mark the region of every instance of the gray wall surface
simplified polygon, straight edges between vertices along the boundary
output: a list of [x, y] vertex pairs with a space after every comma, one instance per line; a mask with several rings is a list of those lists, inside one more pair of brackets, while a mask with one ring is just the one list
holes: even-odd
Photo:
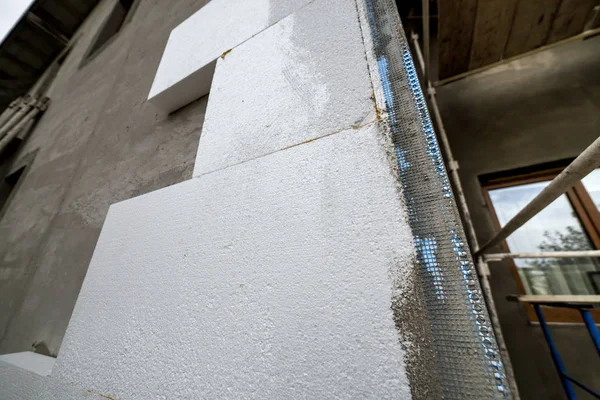
[[37, 150], [33, 163], [22, 179], [0, 223], [0, 354], [29, 350], [34, 342], [43, 342], [53, 355], [58, 352], [102, 225], [110, 204], [191, 178], [206, 105], [205, 97], [168, 116], [146, 101], [163, 50], [171, 30], [205, 4], [206, 0], [170, 0], [168, 8], [160, 1], [142, 0], [129, 21], [93, 58], [81, 63], [116, 0], [105, 0], [100, 3], [80, 29], [80, 35], [47, 94], [51, 99], [51, 105], [20, 150], [13, 165]]
[[[479, 176], [483, 174], [502, 171], [575, 157], [600, 135], [600, 36], [539, 53], [438, 88], [439, 103], [454, 154], [460, 165], [460, 174], [469, 207], [480, 242], [484, 243], [494, 234], [495, 229], [482, 193]], [[520, 390], [523, 399], [564, 399], [565, 396], [539, 326], [530, 325], [524, 307], [506, 300], [507, 295], [517, 293], [517, 287], [507, 263], [490, 264], [492, 287], [502, 326]], [[552, 331], [565, 362], [567, 370], [572, 376], [595, 389], [600, 389], [600, 361], [584, 326], [553, 326]], [[587, 399], [592, 397], [580, 391], [578, 398]]]

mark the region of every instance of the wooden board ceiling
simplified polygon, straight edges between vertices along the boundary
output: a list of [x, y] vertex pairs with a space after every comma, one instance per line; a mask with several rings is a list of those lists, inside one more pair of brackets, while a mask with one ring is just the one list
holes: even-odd
[[24, 14], [0, 44], [0, 114], [11, 101], [25, 93], [37, 80], [43, 73], [49, 65], [60, 53], [99, 0], [36, 0]]
[[438, 0], [439, 80], [444, 79], [531, 51], [537, 48], [563, 40], [582, 33], [587, 23], [589, 28], [597, 28], [598, 22], [590, 24], [595, 12], [594, 7], [600, 4], [600, 0]]

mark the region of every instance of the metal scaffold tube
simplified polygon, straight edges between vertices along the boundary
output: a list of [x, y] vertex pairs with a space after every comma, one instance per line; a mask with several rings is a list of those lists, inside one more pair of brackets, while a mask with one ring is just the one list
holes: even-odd
[[[450, 178], [453, 185], [460, 212], [462, 213], [467, 239], [471, 248], [474, 252], [478, 250], [479, 246], [474, 227], [470, 214], [458, 172], [458, 163], [454, 158], [437, 102], [436, 92], [429, 80], [425, 79], [431, 107], [436, 124], [441, 145], [450, 173]], [[480, 281], [482, 292], [485, 299], [492, 324], [498, 347], [503, 359], [508, 382], [512, 390], [513, 398], [517, 400], [520, 398], [507, 347], [501, 330], [499, 317], [496, 309], [489, 280], [490, 272], [486, 261], [480, 257], [475, 262]], [[424, 61], [418, 41], [418, 35], [413, 32], [411, 36], [414, 45], [417, 61], [418, 59], [422, 72], [426, 70], [427, 66]], [[426, 71], [423, 76], [428, 76]]]
[[47, 107], [49, 100], [50, 99], [46, 97], [44, 97], [33, 104], [27, 107], [27, 112], [16, 124], [12, 125], [0, 139], [0, 152], [2, 152], [7, 145], [11, 142], [26, 125], [33, 121], [37, 114], [45, 110]]
[[545, 252], [535, 253], [537, 252], [508, 253], [496, 253], [483, 255], [483, 259], [487, 262], [501, 261], [505, 259], [526, 258], [575, 258], [596, 257], [600, 257], [600, 250], [590, 250], [588, 251], [567, 251]]
[[494, 246], [499, 244], [510, 235], [536, 215], [547, 206], [563, 194], [577, 182], [594, 170], [600, 166], [600, 136], [587, 148], [568, 166], [555, 178], [530, 202], [518, 213], [490, 240], [475, 253], [476, 257], [488, 251]]
[[[460, 210], [463, 215], [467, 238], [472, 251], [478, 251], [478, 243], [464, 194], [458, 172], [458, 162], [454, 159], [439, 109], [437, 102], [435, 88], [432, 87], [429, 81], [426, 81], [427, 87], [427, 92], [429, 96], [434, 118], [436, 122], [440, 139], [452, 181], [454, 185], [455, 193]], [[416, 56], [422, 70], [426, 69], [423, 63], [423, 58], [418, 41], [418, 35], [413, 32], [411, 36], [415, 47]]]
[[0, 127], [2, 127], [5, 123], [7, 121], [18, 111], [22, 103], [23, 98], [19, 97], [11, 102], [10, 104], [3, 112], [0, 116]]
[[424, 76], [424, 80], [428, 83], [428, 87], [431, 79], [430, 74], [430, 32], [429, 9], [429, 0], [422, 0], [422, 16], [423, 32], [424, 62], [423, 66]]
[[28, 94], [23, 100], [20, 106], [16, 110], [7, 120], [0, 128], [0, 138], [4, 137], [8, 132], [24, 118], [36, 102]]

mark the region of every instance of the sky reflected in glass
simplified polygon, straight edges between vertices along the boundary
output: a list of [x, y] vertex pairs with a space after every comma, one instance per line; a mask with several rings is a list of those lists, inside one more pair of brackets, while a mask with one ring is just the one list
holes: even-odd
[[[594, 249], [567, 196], [562, 195], [538, 214], [516, 231], [506, 240], [511, 252], [540, 252], [586, 250]], [[558, 259], [554, 258], [545, 259], [514, 259], [527, 294], [595, 294], [597, 291], [592, 282], [594, 271], [598, 270], [597, 261], [589, 258]], [[502, 227], [550, 183], [547, 181], [490, 190], [489, 194], [495, 211]], [[600, 183], [600, 175], [598, 175], [592, 184]]]

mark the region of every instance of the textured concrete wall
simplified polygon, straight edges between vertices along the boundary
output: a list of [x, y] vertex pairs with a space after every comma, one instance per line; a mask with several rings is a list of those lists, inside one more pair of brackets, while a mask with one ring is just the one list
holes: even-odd
[[[454, 154], [460, 164], [460, 174], [471, 213], [480, 242], [486, 242], [496, 232], [487, 207], [484, 201], [478, 175], [555, 161], [576, 156], [598, 137], [600, 122], [600, 76], [598, 72], [600, 38], [594, 38], [543, 52], [438, 89], [439, 102]], [[515, 281], [507, 263], [490, 264], [492, 287], [504, 334], [523, 399], [564, 399], [564, 394], [539, 327], [529, 325], [524, 307], [506, 300], [506, 295], [518, 293]], [[594, 388], [600, 388], [600, 362], [584, 327], [556, 326], [552, 329], [569, 372], [578, 379]], [[579, 398], [592, 398], [581, 392]]]
[[191, 177], [206, 105], [205, 98], [169, 116], [146, 101], [165, 44], [171, 30], [206, 2], [195, 0], [174, 0], [166, 8], [153, 1], [142, 1], [131, 19], [100, 53], [80, 68], [85, 53], [114, 0], [108, 0], [101, 3], [80, 29], [81, 36], [63, 65], [49, 94], [52, 103], [18, 155], [15, 164], [32, 152], [38, 150], [36, 157], [0, 223], [0, 354], [30, 350], [33, 343], [44, 342], [53, 354], [57, 354], [109, 205], [122, 200], [185, 180]]

